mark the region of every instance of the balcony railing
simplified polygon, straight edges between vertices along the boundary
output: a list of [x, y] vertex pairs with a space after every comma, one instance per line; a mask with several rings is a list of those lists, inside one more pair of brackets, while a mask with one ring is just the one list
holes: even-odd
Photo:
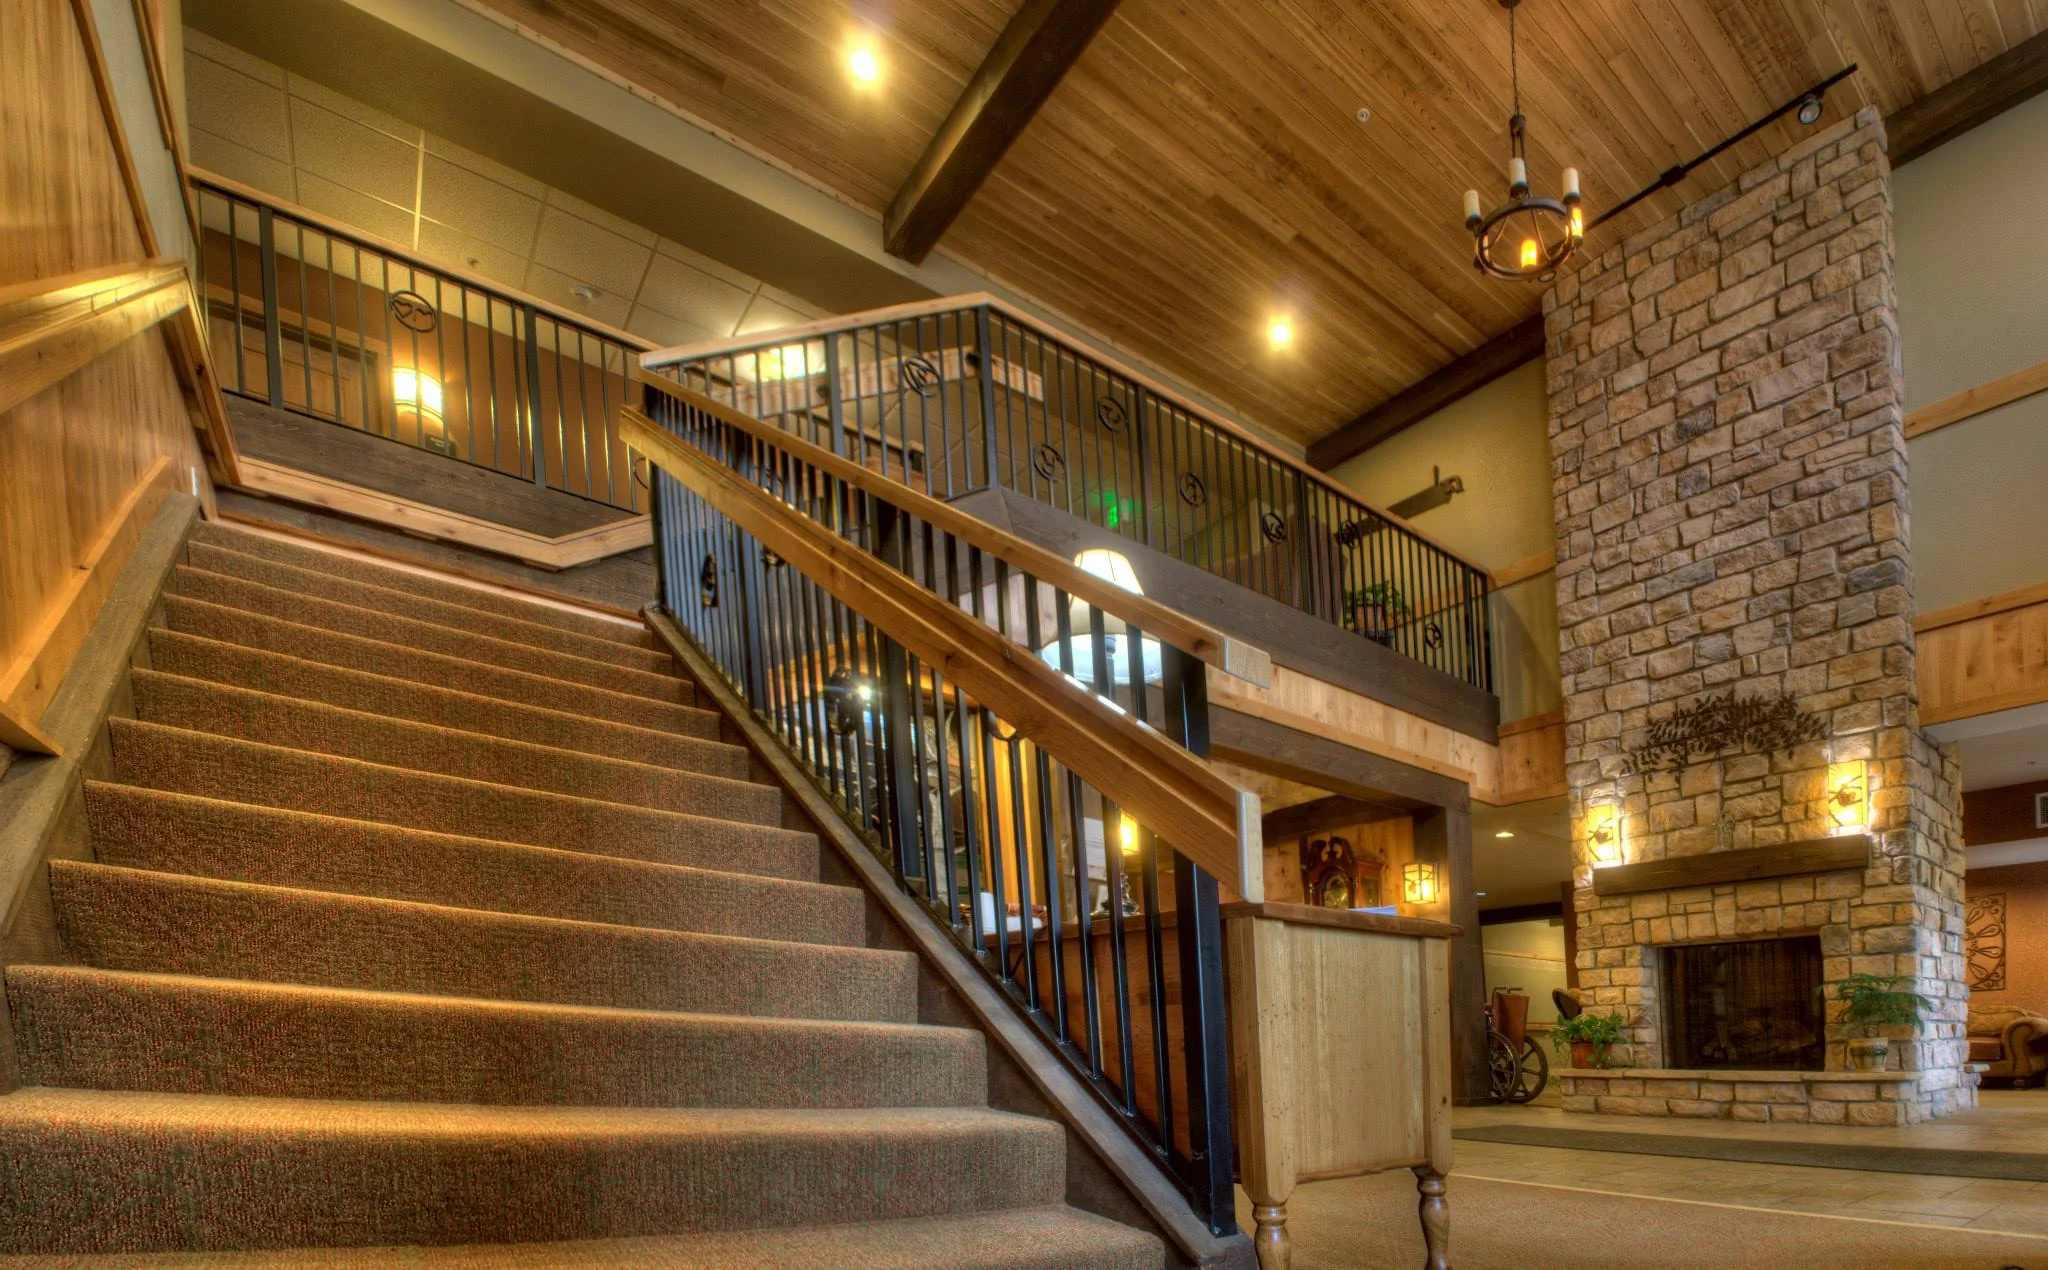
[[482, 285], [241, 190], [195, 180], [202, 229], [200, 287], [213, 352], [226, 391], [406, 446], [415, 447], [627, 511], [644, 511], [648, 493], [617, 433], [617, 412], [629, 399], [629, 372], [645, 346], [547, 308], [531, 299]]
[[989, 296], [972, 296], [856, 315], [763, 334], [748, 342], [660, 350], [642, 359], [648, 369], [942, 499], [1000, 487], [1047, 504], [1489, 691], [1488, 574], [1287, 456], [1246, 436], [1111, 358], [1053, 334]]

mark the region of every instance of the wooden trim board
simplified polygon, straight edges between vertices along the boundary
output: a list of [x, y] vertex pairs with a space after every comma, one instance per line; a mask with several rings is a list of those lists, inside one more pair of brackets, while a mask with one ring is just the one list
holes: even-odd
[[1913, 621], [1913, 629], [1916, 635], [1973, 620], [2048, 602], [2048, 581], [2015, 590], [1982, 598], [1917, 616]]
[[1970, 419], [2005, 405], [2048, 390], [2048, 361], [2044, 361], [1914, 410], [1904, 417], [1904, 434], [1909, 440], [1950, 425]]
[[1866, 833], [1661, 859], [1592, 869], [1593, 891], [1605, 897], [1863, 868], [1868, 864], [1873, 840]]
[[1915, 675], [1921, 725], [1930, 725], [2048, 702], [2048, 585], [2037, 585], [1927, 615], [1916, 621]]

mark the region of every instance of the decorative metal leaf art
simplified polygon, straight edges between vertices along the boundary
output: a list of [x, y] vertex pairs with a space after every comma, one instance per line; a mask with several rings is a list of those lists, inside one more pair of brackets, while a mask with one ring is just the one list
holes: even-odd
[[1263, 536], [1269, 541], [1277, 544], [1286, 542], [1288, 535], [1288, 527], [1284, 518], [1274, 511], [1268, 509], [1260, 516], [1260, 525]]
[[934, 395], [941, 380], [940, 371], [932, 362], [921, 356], [911, 356], [903, 359], [900, 366], [899, 375], [901, 384], [920, 397], [928, 398]]
[[1065, 465], [1064, 456], [1055, 448], [1047, 444], [1040, 444], [1034, 453], [1032, 466], [1039, 476], [1048, 480], [1054, 479], [1064, 471]]
[[1827, 737], [1827, 719], [1801, 709], [1791, 694], [1739, 698], [1732, 689], [1677, 708], [1663, 719], [1650, 721], [1644, 742], [1628, 749], [1631, 772], [1675, 770], [1701, 759], [1713, 758], [1728, 751], [1774, 753]]
[[1341, 523], [1334, 532], [1333, 536], [1339, 545], [1347, 548], [1355, 545], [1363, 539], [1367, 532], [1367, 525], [1363, 520], [1355, 519]]
[[1097, 421], [1105, 430], [1113, 434], [1118, 434], [1124, 431], [1128, 418], [1126, 408], [1120, 400], [1110, 397], [1098, 398], [1093, 412]]
[[1200, 507], [1206, 503], [1207, 495], [1206, 484], [1200, 476], [1192, 472], [1183, 472], [1178, 480], [1178, 494], [1181, 500], [1190, 507]]
[[2002, 894], [1969, 897], [1966, 904], [1965, 946], [1968, 984], [1973, 991], [1998, 991], [2006, 989], [2006, 934], [2007, 898]]
[[402, 290], [391, 295], [387, 304], [392, 315], [402, 326], [421, 334], [432, 332], [437, 324], [437, 314], [435, 308], [425, 297], [414, 291]]

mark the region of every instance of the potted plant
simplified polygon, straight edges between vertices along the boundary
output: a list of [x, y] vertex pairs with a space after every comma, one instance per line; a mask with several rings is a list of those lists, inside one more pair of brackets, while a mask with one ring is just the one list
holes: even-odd
[[1410, 610], [1400, 589], [1390, 581], [1382, 580], [1361, 588], [1347, 590], [1344, 595], [1344, 604], [1354, 630], [1384, 645], [1391, 643], [1392, 623], [1409, 616]]
[[1550, 1035], [1553, 1045], [1561, 1056], [1569, 1051], [1572, 1068], [1604, 1068], [1610, 1066], [1611, 1047], [1624, 1041], [1624, 1016], [1619, 1010], [1604, 1015], [1585, 1011], [1572, 1018], [1559, 1018], [1553, 1026]]
[[1873, 1071], [1885, 1069], [1890, 1056], [1890, 1038], [1878, 1035], [1879, 1027], [1918, 1027], [1929, 1004], [1925, 998], [1908, 987], [1912, 977], [1904, 975], [1883, 976], [1856, 971], [1836, 986], [1837, 999], [1845, 1005], [1837, 1021], [1864, 1029], [1864, 1035], [1847, 1040], [1847, 1059], [1852, 1070]]

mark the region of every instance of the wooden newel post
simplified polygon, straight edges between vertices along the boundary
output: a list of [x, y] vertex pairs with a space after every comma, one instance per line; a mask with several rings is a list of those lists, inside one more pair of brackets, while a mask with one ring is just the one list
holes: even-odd
[[1232, 1107], [1241, 1181], [1254, 1207], [1253, 1241], [1261, 1270], [1284, 1270], [1292, 1263], [1286, 1206], [1297, 1182], [1412, 1168], [1418, 1181], [1427, 1270], [1448, 1270], [1449, 1228], [1444, 1179], [1451, 1166], [1450, 948], [1459, 928], [1445, 923], [1277, 903], [1238, 903], [1224, 906], [1227, 1001], [1232, 1073]]

